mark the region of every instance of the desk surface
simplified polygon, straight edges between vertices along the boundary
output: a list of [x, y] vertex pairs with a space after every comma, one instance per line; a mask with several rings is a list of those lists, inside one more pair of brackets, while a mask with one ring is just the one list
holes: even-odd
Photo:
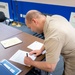
[[17, 29], [6, 25], [2, 23], [0, 23], [0, 41], [8, 38], [18, 34], [22, 32], [23, 31], [21, 31]]
[[[22, 32], [20, 33], [12, 36], [15, 36], [22, 40], [23, 42], [14, 46], [10, 47], [6, 49], [4, 49], [4, 48], [0, 43], [0, 60], [5, 59], [9, 60], [12, 55], [16, 52], [18, 52], [16, 51], [20, 49], [24, 51], [29, 51], [27, 52], [32, 51], [26, 47], [32, 43], [32, 42], [36, 41], [43, 42], [43, 40], [39, 38], [33, 36], [29, 34]], [[32, 67], [30, 67], [30, 68], [20, 64], [10, 61], [12, 63], [16, 66], [22, 70], [22, 72], [18, 75], [24, 75], [32, 69]], [[44, 55], [42, 55], [36, 58], [38, 59], [35, 60], [42, 60], [44, 57]]]

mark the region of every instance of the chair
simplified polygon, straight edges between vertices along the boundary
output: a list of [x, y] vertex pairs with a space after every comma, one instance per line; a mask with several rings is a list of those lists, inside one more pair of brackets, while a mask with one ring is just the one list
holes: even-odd
[[0, 22], [4, 22], [6, 19], [5, 15], [1, 10], [0, 12]]

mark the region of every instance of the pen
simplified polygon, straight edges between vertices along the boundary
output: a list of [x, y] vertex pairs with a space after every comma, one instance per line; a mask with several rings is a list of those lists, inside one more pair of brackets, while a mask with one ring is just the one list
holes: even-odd
[[28, 57], [28, 53], [26, 53], [27, 58]]

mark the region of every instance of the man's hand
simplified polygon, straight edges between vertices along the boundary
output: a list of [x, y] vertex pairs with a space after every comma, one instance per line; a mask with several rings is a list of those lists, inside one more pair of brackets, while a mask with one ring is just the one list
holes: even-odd
[[34, 50], [29, 53], [31, 55], [35, 54], [35, 56], [37, 56], [43, 53], [42, 52], [41, 50]]
[[42, 70], [44, 70], [48, 72], [50, 72], [54, 71], [55, 68], [57, 63], [55, 63], [51, 64], [44, 61], [40, 62], [42, 61], [33, 61], [30, 57], [26, 57], [24, 58], [24, 62], [27, 66], [31, 67], [29, 66], [33, 66], [36, 67]]
[[29, 66], [31, 66], [33, 62], [33, 60], [29, 57], [25, 57], [24, 59], [24, 63]]

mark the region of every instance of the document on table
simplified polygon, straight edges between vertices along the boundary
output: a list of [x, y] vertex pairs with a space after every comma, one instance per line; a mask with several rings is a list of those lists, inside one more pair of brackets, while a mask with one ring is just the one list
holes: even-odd
[[11, 38], [1, 41], [1, 43], [4, 47], [5, 48], [18, 44], [23, 42], [19, 39], [20, 38], [14, 37], [12, 38]]
[[27, 65], [25, 64], [24, 63], [24, 59], [26, 55], [26, 53], [28, 53], [28, 57], [29, 57], [33, 60], [37, 59], [36, 58], [36, 56], [34, 55], [29, 55], [29, 52], [24, 51], [20, 50], [18, 50], [9, 60], [19, 63], [23, 65]]
[[[28, 46], [26, 47], [32, 50], [40, 50], [42, 48], [43, 44], [43, 43], [36, 41], [34, 42]], [[46, 53], [46, 50], [45, 50], [41, 53], [44, 54]]]

